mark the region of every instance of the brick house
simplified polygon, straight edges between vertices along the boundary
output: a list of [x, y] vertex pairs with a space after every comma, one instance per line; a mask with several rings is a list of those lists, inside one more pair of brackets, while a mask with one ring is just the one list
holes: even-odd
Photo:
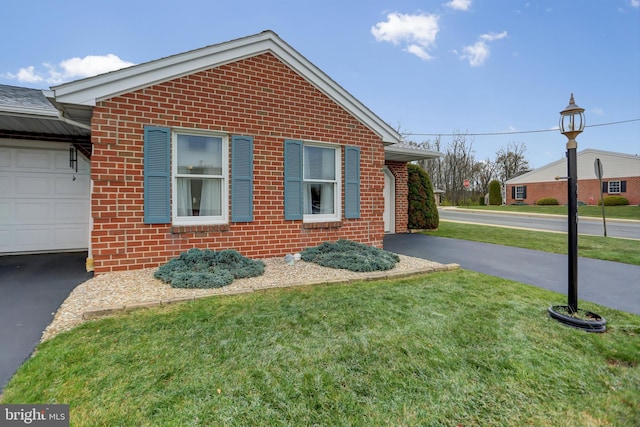
[[[0, 253], [88, 249], [88, 267], [99, 273], [159, 266], [189, 248], [234, 249], [251, 258], [280, 256], [328, 241], [346, 238], [381, 248], [385, 232], [407, 232], [407, 162], [440, 155], [403, 146], [397, 132], [274, 33], [265, 32], [54, 87], [44, 92], [51, 104], [38, 110], [27, 105], [31, 120], [18, 130], [10, 129], [18, 114], [0, 103], [0, 151], [7, 160], [0, 163], [0, 177], [11, 187], [16, 174], [37, 173], [33, 167], [19, 170], [21, 160], [48, 153], [50, 174], [40, 175], [40, 182], [64, 182], [68, 189], [62, 192], [78, 196], [65, 206], [68, 212], [76, 212], [77, 218], [63, 227], [49, 224], [49, 235], [74, 236], [74, 242], [47, 243], [15, 215], [4, 228], [8, 242]], [[8, 203], [17, 212], [24, 202], [17, 187], [10, 192]], [[39, 218], [38, 226], [58, 216], [59, 202], [54, 202], [49, 214]], [[46, 119], [56, 123], [55, 141], [47, 141]], [[31, 232], [33, 242], [23, 246], [21, 237]], [[68, 151], [72, 168], [62, 166]], [[48, 191], [48, 201], [63, 196]]]
[[[588, 205], [596, 205], [600, 199], [601, 190], [604, 195], [617, 195], [625, 197], [631, 205], [640, 205], [640, 156], [590, 149], [586, 149], [577, 153], [578, 201]], [[506, 204], [524, 203], [532, 205], [542, 198], [556, 198], [561, 205], [567, 204], [567, 185], [566, 180], [556, 180], [555, 177], [567, 177], [567, 164], [566, 160], [562, 159], [511, 179], [506, 182]], [[595, 174], [594, 164], [597, 157], [601, 161], [603, 168], [602, 188]]]

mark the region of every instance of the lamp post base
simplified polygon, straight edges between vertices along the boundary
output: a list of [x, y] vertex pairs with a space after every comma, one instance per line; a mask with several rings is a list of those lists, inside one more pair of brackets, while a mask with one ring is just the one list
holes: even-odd
[[605, 319], [597, 314], [586, 310], [579, 309], [572, 314], [572, 311], [569, 306], [559, 305], [555, 306], [550, 306], [548, 309], [549, 316], [563, 324], [568, 326], [590, 332], [606, 332], [606, 319]]

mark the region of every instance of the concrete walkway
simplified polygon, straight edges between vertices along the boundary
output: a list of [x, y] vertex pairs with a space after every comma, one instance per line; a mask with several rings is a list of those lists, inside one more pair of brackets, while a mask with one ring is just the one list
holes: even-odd
[[[536, 286], [561, 293], [566, 296], [568, 285], [568, 263], [567, 256], [520, 248], [416, 234], [385, 235], [384, 249], [394, 252], [446, 264], [457, 263], [461, 268]], [[578, 299], [592, 302], [631, 313], [640, 314], [640, 266], [598, 260], [580, 257], [578, 261]], [[565, 299], [557, 302], [551, 300], [550, 303], [566, 303]]]

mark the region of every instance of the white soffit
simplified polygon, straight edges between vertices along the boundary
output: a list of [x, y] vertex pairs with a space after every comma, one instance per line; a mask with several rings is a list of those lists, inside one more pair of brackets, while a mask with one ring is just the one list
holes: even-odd
[[60, 85], [51, 88], [57, 103], [64, 104], [73, 104], [93, 107], [100, 101], [149, 86], [250, 57], [270, 52], [333, 100], [348, 111], [378, 135], [387, 143], [394, 143], [400, 141], [401, 137], [395, 130], [289, 45], [272, 31], [264, 31], [258, 34], [186, 52], [92, 77]]

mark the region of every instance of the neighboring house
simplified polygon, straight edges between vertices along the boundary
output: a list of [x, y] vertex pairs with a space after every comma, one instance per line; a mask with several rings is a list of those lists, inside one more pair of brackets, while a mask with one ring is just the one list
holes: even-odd
[[[577, 153], [578, 199], [579, 203], [594, 205], [598, 203], [602, 191], [604, 196], [616, 195], [625, 197], [631, 205], [640, 205], [640, 156], [590, 149], [586, 149]], [[565, 158], [511, 179], [506, 182], [506, 204], [524, 203], [532, 205], [542, 198], [556, 198], [561, 205], [567, 204], [568, 200], [566, 179], [567, 173], [567, 162]], [[596, 177], [594, 164], [596, 159], [600, 159], [603, 167], [602, 187]], [[555, 177], [562, 177], [556, 181]]]
[[[235, 249], [252, 258], [280, 256], [328, 241], [346, 238], [381, 248], [385, 232], [407, 232], [407, 162], [436, 157], [441, 154], [403, 146], [397, 132], [270, 30], [257, 34], [58, 86], [46, 92], [49, 106], [30, 89], [3, 87], [17, 97], [30, 94], [35, 101], [22, 112], [0, 103], [0, 185], [10, 198], [2, 197], [1, 232], [15, 235], [0, 247], [2, 253], [89, 249], [88, 263], [97, 273], [155, 267], [191, 248]], [[18, 129], [12, 129], [11, 121], [20, 120], [22, 113], [26, 122]], [[38, 218], [21, 218], [23, 210]], [[68, 167], [77, 152], [78, 162]], [[28, 205], [38, 206], [36, 216]], [[50, 229], [48, 237], [39, 232]], [[45, 214], [41, 206], [50, 205]]]

